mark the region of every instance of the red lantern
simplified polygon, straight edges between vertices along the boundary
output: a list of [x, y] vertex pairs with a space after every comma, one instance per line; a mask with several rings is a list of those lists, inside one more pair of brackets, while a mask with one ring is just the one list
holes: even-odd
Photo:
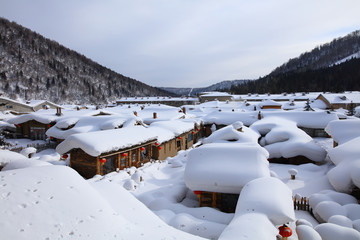
[[18, 126], [20, 129], [21, 125], [22, 124], [15, 124], [17, 128]]
[[99, 160], [102, 165], [104, 165], [106, 162], [107, 161], [106, 158], [102, 158]]
[[54, 140], [54, 137], [50, 136], [50, 140]]
[[127, 157], [129, 155], [126, 153], [122, 153], [121, 156], [123, 157]]
[[140, 150], [140, 151], [144, 152], [142, 151], [145, 151], [145, 147], [141, 147]]
[[178, 139], [181, 140], [183, 138], [179, 136]]
[[203, 192], [201, 191], [194, 191], [194, 194], [199, 195]]
[[158, 150], [161, 150], [163, 148], [160, 146], [159, 145]]
[[284, 224], [283, 226], [279, 227], [279, 233], [285, 240], [292, 235], [292, 231], [291, 228]]
[[155, 146], [159, 146], [160, 144], [157, 142], [154, 143]]
[[51, 128], [51, 126], [52, 125], [48, 124], [48, 128]]
[[192, 131], [192, 134], [195, 134], [195, 131]]
[[68, 158], [68, 154], [63, 154], [62, 157], [63, 159], [67, 159]]

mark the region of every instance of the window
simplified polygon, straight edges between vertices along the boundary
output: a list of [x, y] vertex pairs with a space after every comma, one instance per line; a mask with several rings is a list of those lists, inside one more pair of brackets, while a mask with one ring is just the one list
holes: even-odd
[[178, 140], [177, 143], [177, 148], [181, 148], [181, 141]]
[[12, 109], [14, 107], [11, 105], [7, 105], [6, 108], [8, 109]]
[[189, 134], [188, 135], [188, 141], [192, 141], [193, 139], [193, 134], [191, 133]]

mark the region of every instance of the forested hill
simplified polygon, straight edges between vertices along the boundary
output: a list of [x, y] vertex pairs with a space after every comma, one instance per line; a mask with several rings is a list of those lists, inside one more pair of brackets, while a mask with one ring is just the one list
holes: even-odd
[[356, 31], [344, 37], [335, 39], [331, 42], [318, 47], [309, 52], [302, 54], [298, 57], [290, 60], [288, 62], [277, 68], [268, 75], [257, 80], [240, 85], [231, 87], [229, 91], [236, 94], [257, 93], [271, 93], [294, 92], [323, 91], [338, 92], [356, 90], [360, 90], [360, 31]]
[[18, 97], [25, 99], [44, 99], [59, 103], [92, 103], [96, 104], [110, 102], [123, 96], [165, 96], [171, 94], [163, 90], [149, 86], [134, 79], [129, 78], [115, 72], [89, 59], [84, 56], [38, 34], [13, 22], [0, 18], [0, 94], [14, 99]]
[[282, 74], [287, 72], [313, 70], [322, 68], [326, 68], [335, 64], [343, 61], [348, 58], [352, 58], [350, 56], [359, 57], [360, 51], [360, 30], [352, 32], [344, 37], [340, 37], [333, 40], [329, 43], [324, 44], [313, 49], [312, 51], [303, 53], [299, 57], [291, 59], [287, 62], [274, 70], [270, 75], [275, 75]]

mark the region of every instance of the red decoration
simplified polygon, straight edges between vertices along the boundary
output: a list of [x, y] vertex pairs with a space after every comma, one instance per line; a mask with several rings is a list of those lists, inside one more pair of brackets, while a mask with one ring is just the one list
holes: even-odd
[[178, 139], [181, 140], [183, 138], [179, 136]]
[[67, 159], [68, 158], [68, 154], [63, 154], [62, 157], [63, 159]]
[[20, 129], [21, 125], [22, 124], [15, 124], [17, 128], [18, 126]]
[[194, 191], [194, 194], [198, 195], [202, 193], [202, 191]]
[[51, 126], [52, 125], [48, 124], [48, 128], [51, 128]]
[[145, 147], [140, 147], [140, 151], [143, 151], [141, 152], [145, 151]]
[[154, 143], [155, 146], [159, 146], [160, 144], [157, 142]]
[[102, 165], [104, 165], [106, 162], [107, 161], [106, 158], [102, 158], [99, 160]]
[[283, 226], [279, 227], [279, 233], [283, 238], [287, 239], [288, 236], [289, 238], [292, 234], [292, 232], [291, 228], [284, 224]]
[[161, 150], [163, 148], [160, 146], [159, 145], [158, 150]]
[[192, 131], [192, 134], [195, 134], [195, 131]]
[[121, 156], [123, 157], [127, 157], [129, 155], [126, 153], [122, 153]]
[[54, 140], [54, 137], [50, 136], [50, 140]]

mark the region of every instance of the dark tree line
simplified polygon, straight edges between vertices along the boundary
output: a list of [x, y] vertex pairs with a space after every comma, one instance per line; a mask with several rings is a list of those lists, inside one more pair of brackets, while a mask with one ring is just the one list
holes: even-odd
[[317, 91], [321, 92], [325, 91], [332, 92], [339, 92], [360, 90], [360, 59], [352, 59], [339, 65], [335, 65], [331, 67], [314, 70], [294, 71], [270, 75], [264, 77], [241, 85], [233, 86], [229, 91], [235, 94], [260, 93], [305, 92], [313, 92]]

